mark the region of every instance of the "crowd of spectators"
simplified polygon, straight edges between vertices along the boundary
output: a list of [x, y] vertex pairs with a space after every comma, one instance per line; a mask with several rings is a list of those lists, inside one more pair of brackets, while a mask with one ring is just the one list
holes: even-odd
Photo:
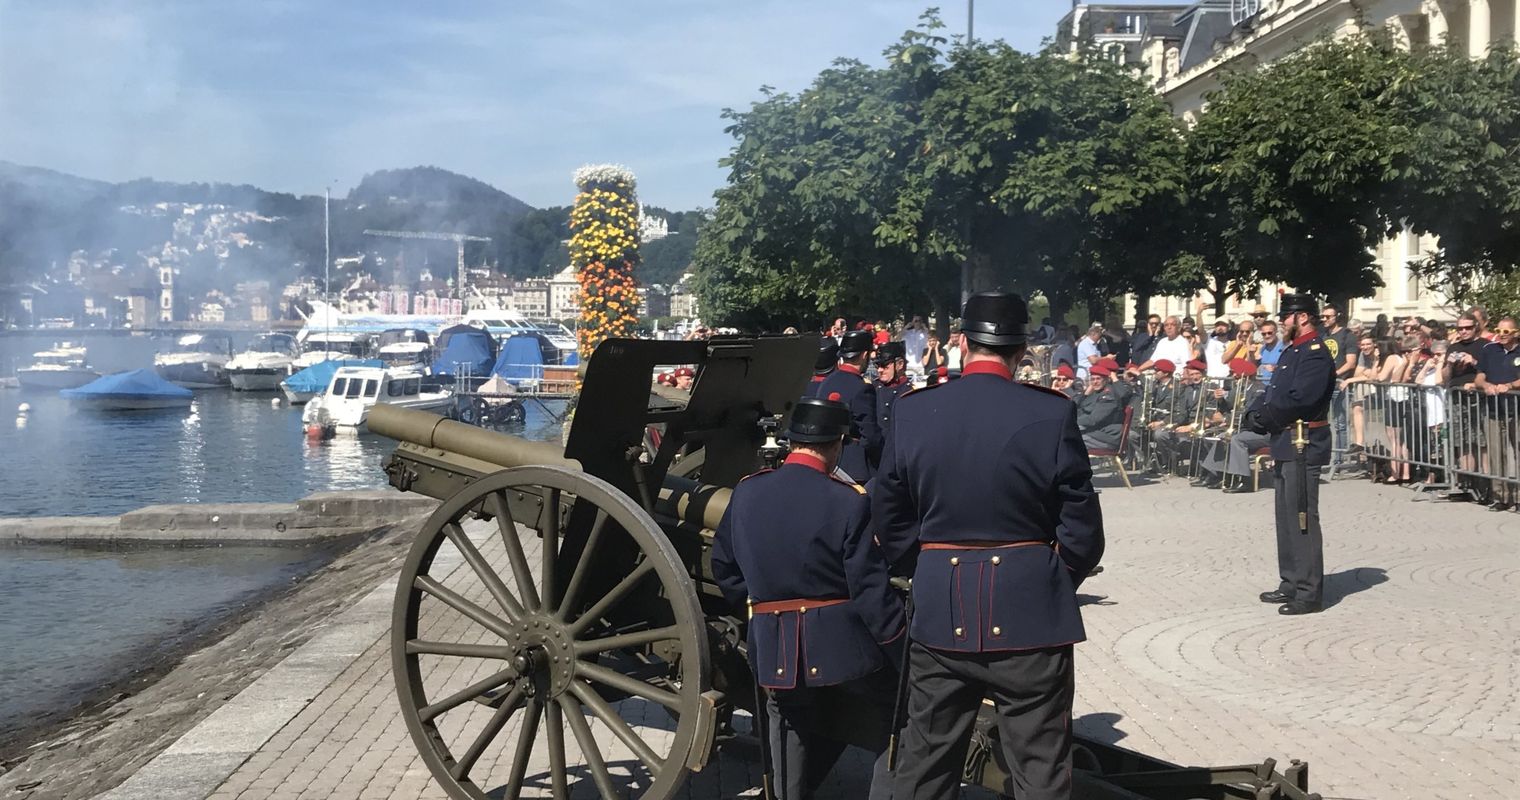
[[[1482, 308], [1472, 308], [1453, 321], [1379, 316], [1371, 325], [1345, 317], [1333, 303], [1322, 310], [1320, 333], [1338, 364], [1331, 414], [1335, 445], [1334, 470], [1384, 483], [1446, 488], [1441, 498], [1481, 503], [1497, 510], [1518, 509], [1520, 478], [1520, 331], [1512, 318], [1490, 321]], [[1191, 478], [1201, 486], [1232, 488], [1232, 472], [1253, 453], [1226, 453], [1233, 436], [1234, 397], [1245, 399], [1269, 386], [1283, 352], [1292, 345], [1266, 307], [1259, 304], [1247, 317], [1216, 319], [1205, 329], [1193, 317], [1148, 315], [1128, 331], [1095, 321], [1084, 330], [1045, 319], [1032, 333], [1032, 348], [1018, 379], [1050, 386], [1077, 401], [1088, 445], [1105, 451], [1119, 446], [1126, 408], [1133, 419], [1125, 446], [1131, 468], [1165, 471], [1193, 461]], [[837, 337], [849, 330], [871, 330], [877, 343], [903, 341], [913, 382], [922, 385], [956, 377], [962, 359], [953, 342], [942, 342], [920, 316], [904, 322], [836, 320], [823, 332]]]

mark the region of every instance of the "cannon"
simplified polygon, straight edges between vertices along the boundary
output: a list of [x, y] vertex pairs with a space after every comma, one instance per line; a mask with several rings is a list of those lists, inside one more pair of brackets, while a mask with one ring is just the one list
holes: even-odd
[[[400, 442], [383, 466], [391, 486], [443, 501], [423, 525], [401, 569], [393, 611], [392, 663], [403, 719], [413, 742], [439, 785], [453, 798], [541, 796], [670, 799], [722, 744], [748, 739], [731, 725], [735, 710], [755, 711], [754, 680], [745, 658], [745, 611], [729, 607], [711, 578], [709, 548], [734, 484], [779, 454], [773, 435], [805, 387], [816, 351], [816, 339], [791, 336], [680, 342], [608, 340], [589, 359], [571, 431], [563, 448], [472, 427], [419, 411], [380, 405], [370, 414], [370, 430]], [[1309, 800], [1307, 765], [1297, 762], [1279, 772], [1271, 759], [1250, 766], [1189, 768], [1079, 737], [1074, 751], [1076, 796], [1085, 800], [1230, 798]], [[1013, 794], [995, 726], [985, 719], [976, 728], [962, 778], [1006, 796]], [[890, 725], [894, 698], [886, 697], [836, 721], [838, 739], [853, 743]], [[656, 369], [694, 364], [697, 378], [689, 394], [650, 387]]]

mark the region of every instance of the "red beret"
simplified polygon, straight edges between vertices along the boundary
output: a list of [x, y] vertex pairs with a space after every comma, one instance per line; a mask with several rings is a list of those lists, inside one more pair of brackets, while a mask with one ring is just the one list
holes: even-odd
[[1089, 368], [1089, 376], [1096, 376], [1107, 377], [1113, 374], [1113, 369], [1109, 364], [1103, 361], [1100, 361]]
[[686, 367], [681, 367], [674, 371], [673, 377], [693, 377], [695, 372], [691, 369]]
[[1061, 363], [1056, 370], [1056, 374], [1069, 378], [1075, 378], [1075, 372], [1069, 364]]
[[1207, 365], [1205, 361], [1198, 359], [1194, 359], [1187, 362], [1185, 366], [1190, 369], [1194, 369], [1201, 372], [1207, 372]]
[[1238, 376], [1245, 376], [1254, 375], [1256, 371], [1256, 367], [1250, 360], [1238, 358], [1230, 362], [1229, 367], [1232, 374]]
[[1161, 373], [1172, 374], [1176, 372], [1176, 365], [1171, 361], [1166, 359], [1156, 360], [1153, 366], [1156, 371]]
[[1107, 366], [1113, 369], [1118, 369], [1119, 367], [1117, 357], [1112, 355], [1108, 355], [1100, 358], [1099, 363]]

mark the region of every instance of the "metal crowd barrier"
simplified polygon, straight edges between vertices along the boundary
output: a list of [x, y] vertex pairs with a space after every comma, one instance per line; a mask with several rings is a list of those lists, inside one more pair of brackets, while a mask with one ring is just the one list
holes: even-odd
[[1446, 438], [1447, 462], [1459, 488], [1473, 492], [1486, 500], [1492, 499], [1513, 504], [1520, 498], [1520, 411], [1520, 395], [1506, 393], [1490, 396], [1478, 391], [1451, 389], [1446, 394], [1446, 416], [1451, 430]]
[[[1446, 388], [1401, 383], [1387, 384], [1361, 382], [1352, 384], [1346, 394], [1350, 445], [1362, 444], [1360, 453], [1371, 467], [1375, 478], [1415, 484], [1420, 490], [1450, 487], [1450, 460]], [[1361, 440], [1357, 441], [1357, 430], [1361, 430]], [[1348, 446], [1347, 455], [1353, 454]]]
[[1406, 473], [1416, 489], [1455, 488], [1473, 492], [1485, 500], [1498, 499], [1514, 504], [1520, 497], [1520, 395], [1487, 396], [1483, 392], [1408, 384], [1353, 383], [1348, 402], [1352, 439], [1360, 428], [1361, 454], [1375, 469], [1374, 473], [1401, 481]]

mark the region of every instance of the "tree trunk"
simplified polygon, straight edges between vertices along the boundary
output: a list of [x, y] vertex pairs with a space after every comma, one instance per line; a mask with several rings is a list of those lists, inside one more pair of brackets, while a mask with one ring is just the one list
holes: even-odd
[[1150, 294], [1137, 294], [1135, 298], [1135, 316], [1141, 320], [1143, 320], [1149, 316], [1149, 309], [1151, 298]]
[[[1212, 290], [1214, 297], [1215, 318], [1219, 319], [1224, 317], [1228, 286], [1228, 282], [1221, 278], [1216, 278], [1215, 285]], [[1203, 327], [1203, 321], [1199, 319], [1198, 324], [1199, 328]]]
[[934, 332], [942, 343], [948, 343], [950, 327], [949, 303], [945, 293], [941, 291], [931, 292], [930, 299], [934, 317]]

